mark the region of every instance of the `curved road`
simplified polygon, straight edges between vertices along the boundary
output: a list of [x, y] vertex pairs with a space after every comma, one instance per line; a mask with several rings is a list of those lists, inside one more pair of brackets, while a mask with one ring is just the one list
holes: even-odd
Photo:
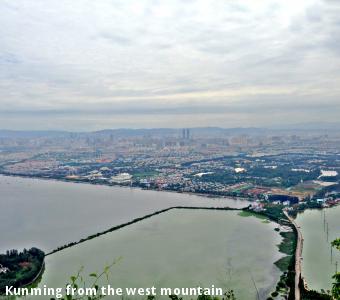
[[301, 299], [300, 295], [300, 291], [299, 284], [301, 276], [301, 265], [302, 257], [303, 239], [302, 234], [300, 230], [300, 228], [296, 223], [293, 218], [290, 217], [287, 212], [284, 212], [284, 213], [291, 223], [292, 223], [296, 230], [298, 235], [296, 250], [295, 255], [295, 300], [299, 300]]

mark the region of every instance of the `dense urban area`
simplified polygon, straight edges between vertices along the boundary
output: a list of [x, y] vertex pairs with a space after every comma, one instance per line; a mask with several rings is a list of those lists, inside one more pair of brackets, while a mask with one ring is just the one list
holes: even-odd
[[337, 131], [324, 133], [319, 131], [269, 131], [262, 129], [241, 129], [195, 128], [191, 129], [109, 130], [88, 133], [46, 132], [19, 132], [1, 131], [0, 136], [0, 170], [1, 174], [60, 179], [72, 181], [111, 185], [123, 185], [142, 188], [224, 196], [245, 197], [254, 199], [254, 209], [259, 210], [264, 209], [264, 203], [278, 204], [293, 207], [305, 205], [310, 200], [321, 206], [333, 205], [339, 202], [338, 176], [340, 168], [340, 139]]

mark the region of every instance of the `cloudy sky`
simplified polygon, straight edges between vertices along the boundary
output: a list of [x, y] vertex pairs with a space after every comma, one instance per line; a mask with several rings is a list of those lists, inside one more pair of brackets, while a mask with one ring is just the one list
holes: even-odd
[[340, 0], [88, 0], [0, 0], [0, 128], [15, 129], [51, 129], [88, 130], [123, 127], [179, 127], [210, 126], [234, 127], [241, 126], [273, 126], [305, 122], [338, 121], [340, 114]]

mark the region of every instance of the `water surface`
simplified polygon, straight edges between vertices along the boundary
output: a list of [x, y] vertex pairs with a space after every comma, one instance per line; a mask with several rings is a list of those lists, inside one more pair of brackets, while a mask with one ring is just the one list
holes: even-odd
[[224, 198], [210, 198], [193, 195], [165, 192], [147, 191], [136, 189], [56, 181], [15, 177], [0, 176], [0, 253], [13, 248], [19, 249], [35, 246], [40, 248], [47, 252], [61, 245], [78, 240], [92, 234], [103, 231], [111, 227], [171, 206], [217, 206], [244, 207], [248, 205], [247, 201]]
[[[303, 252], [302, 275], [307, 280], [308, 288], [316, 290], [327, 290], [331, 288], [332, 281], [331, 276], [335, 273], [336, 267], [335, 265], [338, 261], [338, 272], [340, 269], [340, 252], [336, 250], [331, 251], [330, 242], [335, 239], [340, 237], [340, 206], [322, 210], [308, 210], [298, 215], [297, 222], [301, 228], [302, 233], [304, 240]], [[327, 222], [328, 224], [328, 240], [327, 237]]]
[[85, 267], [84, 274], [101, 271], [106, 264], [110, 264], [115, 258], [123, 257], [112, 269], [110, 284], [115, 287], [189, 287], [202, 286], [207, 287], [213, 285], [225, 288], [232, 288], [236, 291], [237, 299], [248, 300], [256, 300], [256, 293], [254, 281], [260, 293], [260, 299], [266, 299], [269, 293], [273, 291], [281, 273], [273, 263], [283, 255], [278, 252], [276, 245], [280, 243], [282, 237], [273, 229], [277, 226], [273, 223], [265, 223], [261, 220], [254, 217], [241, 217], [234, 211], [189, 210], [177, 209], [153, 217], [111, 233], [64, 250], [49, 256], [46, 261], [46, 270], [40, 284], [55, 287], [64, 286], [67, 278], [78, 271], [81, 266]]

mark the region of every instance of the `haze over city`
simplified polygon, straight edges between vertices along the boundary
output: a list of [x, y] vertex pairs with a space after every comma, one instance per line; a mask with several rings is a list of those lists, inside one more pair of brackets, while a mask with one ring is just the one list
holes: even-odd
[[340, 5], [337, 1], [316, 0], [286, 1], [272, 0], [204, 1], [200, 0], [180, 1], [134, 1], [128, 0], [106, 1], [10, 1], [2, 0], [0, 7], [0, 129], [39, 129], [92, 130], [125, 127], [134, 128], [216, 126], [226, 127], [251, 126], [261, 127], [284, 126], [293, 123], [335, 122], [338, 118], [340, 61], [339, 52], [340, 26], [338, 20]]
[[0, 0], [0, 300], [24, 298], [28, 300], [74, 299], [209, 300], [340, 300], [340, 0]]

